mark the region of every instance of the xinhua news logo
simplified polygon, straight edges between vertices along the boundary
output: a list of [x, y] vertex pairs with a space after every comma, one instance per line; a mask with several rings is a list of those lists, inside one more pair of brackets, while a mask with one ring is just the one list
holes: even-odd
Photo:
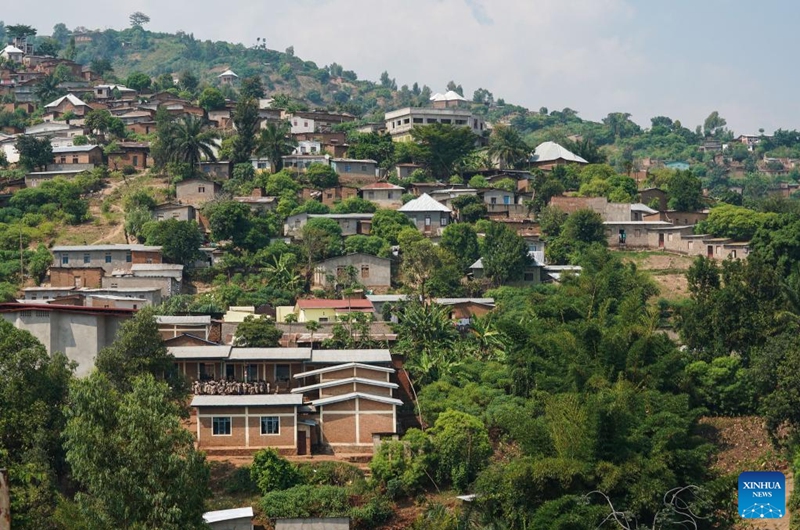
[[767, 471], [769, 472], [744, 472], [739, 475], [738, 484], [738, 508], [739, 514], [742, 518], [755, 519], [782, 518], [786, 513], [785, 477], [781, 472]]

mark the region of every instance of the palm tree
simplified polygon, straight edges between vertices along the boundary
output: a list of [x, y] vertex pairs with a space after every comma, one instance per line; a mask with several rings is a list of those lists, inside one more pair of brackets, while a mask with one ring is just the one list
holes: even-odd
[[505, 169], [509, 167], [514, 168], [518, 167], [524, 163], [530, 154], [531, 150], [517, 130], [505, 125], [497, 125], [493, 131], [489, 140], [489, 144], [487, 152], [492, 159], [497, 161], [501, 169]]
[[203, 120], [192, 115], [185, 115], [181, 119], [166, 125], [162, 140], [168, 159], [173, 162], [189, 164], [193, 168], [197, 167], [203, 156], [212, 161], [217, 161], [214, 152], [215, 140], [218, 136], [216, 131], [205, 129]]
[[282, 156], [292, 154], [298, 143], [289, 136], [290, 130], [289, 122], [281, 122], [279, 123], [267, 123], [266, 127], [261, 131], [256, 151], [257, 155], [267, 157], [270, 161], [273, 173], [281, 170], [283, 166]]
[[35, 89], [35, 95], [43, 105], [53, 101], [67, 92], [57, 86], [61, 83], [57, 80], [54, 75], [50, 74], [43, 77]]

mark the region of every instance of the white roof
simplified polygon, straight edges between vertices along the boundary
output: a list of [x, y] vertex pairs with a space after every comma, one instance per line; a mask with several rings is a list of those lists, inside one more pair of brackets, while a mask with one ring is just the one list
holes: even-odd
[[253, 519], [253, 507], [246, 507], [244, 508], [240, 508], [207, 512], [203, 514], [203, 520], [207, 523], [212, 523], [247, 518]]
[[358, 398], [399, 406], [403, 405], [402, 401], [398, 399], [386, 396], [382, 396], [357, 392], [349, 393], [316, 400], [310, 402], [315, 406], [322, 406], [347, 401]]
[[162, 315], [160, 316], [156, 316], [156, 320], [157, 324], [188, 325], [207, 325], [211, 323], [211, 319], [210, 315], [188, 316], [168, 316]]
[[299, 393], [338, 386], [355, 383], [393, 389], [398, 388], [398, 385], [394, 383], [357, 377], [352, 377], [348, 378], [328, 381], [303, 387], [299, 387], [291, 390], [291, 393]]
[[394, 373], [395, 369], [385, 367], [368, 365], [361, 363], [351, 362], [338, 365], [325, 367], [301, 373], [295, 374], [293, 377], [297, 379], [319, 375], [327, 373], [352, 368], [358, 368], [381, 372], [388, 373]]
[[474, 303], [484, 305], [494, 305], [495, 303], [494, 298], [435, 298], [434, 302], [440, 305], [453, 305], [463, 303]]
[[642, 203], [635, 203], [631, 205], [631, 211], [637, 211], [649, 214], [653, 214], [658, 213], [658, 210], [653, 209]]
[[359, 363], [390, 363], [392, 359], [389, 349], [367, 349], [363, 350], [314, 350], [311, 355], [310, 363], [346, 363], [350, 362]]
[[430, 97], [430, 101], [444, 101], [445, 99], [445, 95], [437, 92]]
[[563, 147], [557, 143], [548, 141], [543, 143], [536, 147], [535, 151], [530, 160], [533, 162], [547, 162], [562, 159], [571, 162], [584, 163], [584, 164], [588, 163], [586, 160]]
[[149, 264], [131, 264], [131, 271], [183, 271], [184, 267], [182, 264], [174, 264], [162, 263], [158, 264], [153, 263]]
[[384, 302], [382, 303], [390, 302], [394, 302], [407, 301], [412, 299], [411, 295], [399, 294], [387, 294], [383, 295], [379, 294], [369, 294], [365, 297], [372, 302]]
[[74, 95], [70, 93], [57, 99], [49, 104], [45, 105], [45, 109], [46, 108], [56, 107], [66, 100], [73, 105], [78, 106], [86, 106], [87, 104]]
[[192, 400], [191, 407], [236, 406], [299, 406], [303, 404], [303, 396], [295, 394], [256, 394], [252, 395], [196, 395]]
[[93, 144], [88, 144], [79, 146], [74, 145], [70, 146], [52, 147], [52, 154], [68, 153], [85, 152], [89, 152], [96, 149], [100, 149], [100, 146]]
[[229, 69], [224, 72], [218, 75], [218, 77], [229, 76], [239, 77], [237, 74], [230, 69]]
[[11, 53], [15, 54], [19, 54], [24, 53], [22, 50], [10, 44], [4, 48], [1, 53], [11, 54]]
[[461, 95], [454, 91], [450, 90], [445, 93], [446, 94], [437, 93], [430, 97], [430, 101], [467, 101], [467, 99]]
[[236, 347], [231, 350], [229, 360], [309, 360], [312, 355], [311, 348], [242, 348]]
[[425, 193], [417, 198], [410, 201], [397, 210], [405, 213], [416, 212], [430, 212], [435, 211], [451, 213], [452, 210], [434, 199]]
[[184, 346], [168, 347], [168, 352], [177, 359], [227, 359], [230, 353], [231, 346], [224, 345], [218, 346]]

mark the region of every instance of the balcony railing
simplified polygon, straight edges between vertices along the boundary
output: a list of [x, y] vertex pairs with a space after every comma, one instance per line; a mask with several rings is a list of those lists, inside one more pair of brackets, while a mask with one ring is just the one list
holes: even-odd
[[277, 393], [289, 391], [289, 383], [272, 383], [264, 381], [254, 381], [248, 382], [220, 379], [222, 380], [205, 380], [201, 381], [195, 380], [192, 384], [192, 391], [194, 395], [253, 395]]

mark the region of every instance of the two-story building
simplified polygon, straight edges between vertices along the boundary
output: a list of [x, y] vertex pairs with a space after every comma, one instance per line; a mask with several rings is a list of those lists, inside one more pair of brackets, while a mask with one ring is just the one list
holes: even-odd
[[388, 182], [378, 182], [364, 186], [359, 189], [359, 196], [364, 199], [374, 203], [378, 206], [384, 208], [399, 208], [402, 204], [402, 197], [405, 192], [405, 188]]
[[103, 276], [110, 275], [115, 269], [130, 270], [134, 264], [149, 264], [162, 262], [162, 248], [157, 246], [133, 245], [115, 245], [56, 246], [51, 249], [54, 256], [54, 260], [50, 268], [50, 284], [54, 287], [82, 287], [97, 288], [102, 287]]
[[356, 253], [330, 258], [317, 264], [314, 269], [313, 284], [321, 288], [328, 287], [339, 278], [345, 278], [351, 274], [363, 286], [373, 290], [386, 291], [391, 285], [391, 260], [368, 254]]
[[409, 107], [385, 113], [386, 129], [394, 141], [411, 141], [411, 129], [417, 126], [426, 125], [437, 123], [465, 127], [469, 128], [478, 137], [482, 137], [487, 130], [487, 125], [481, 117], [473, 114], [470, 110], [458, 108], [430, 108]]
[[176, 183], [176, 199], [183, 204], [188, 204], [198, 208], [204, 204], [213, 200], [218, 196], [222, 188], [218, 183], [210, 180], [198, 178], [190, 178]]
[[309, 219], [318, 218], [326, 218], [336, 221], [342, 229], [342, 236], [347, 237], [353, 235], [368, 235], [371, 230], [371, 224], [374, 213], [328, 214], [314, 214], [302, 213], [287, 217], [284, 226], [284, 236], [302, 240], [302, 234], [303, 228]]

